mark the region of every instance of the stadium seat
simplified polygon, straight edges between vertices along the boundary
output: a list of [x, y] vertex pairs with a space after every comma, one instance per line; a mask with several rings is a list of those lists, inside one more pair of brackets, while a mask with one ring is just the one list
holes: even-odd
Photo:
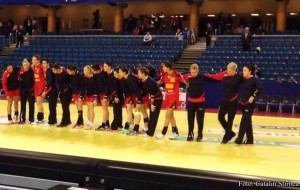
[[282, 112], [285, 113], [295, 113], [295, 98], [292, 96], [283, 96], [282, 101]]

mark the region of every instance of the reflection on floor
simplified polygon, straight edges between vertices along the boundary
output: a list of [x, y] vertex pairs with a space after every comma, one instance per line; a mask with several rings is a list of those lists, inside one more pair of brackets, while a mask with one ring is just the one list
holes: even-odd
[[[73, 129], [71, 125], [65, 128], [47, 127], [43, 124], [39, 125], [32, 125], [28, 124], [18, 125], [7, 125], [7, 121], [5, 113], [6, 107], [6, 102], [2, 100], [0, 103], [1, 110], [0, 127], [0, 144], [2, 148], [62, 154], [107, 159], [140, 163], [215, 171], [280, 178], [294, 180], [300, 180], [300, 156], [299, 152], [300, 148], [300, 119], [289, 117], [254, 116], [253, 118], [255, 145], [236, 145], [230, 141], [227, 145], [219, 144], [224, 132], [218, 122], [217, 113], [205, 113], [204, 137], [203, 142], [186, 142], [187, 128], [187, 119], [185, 111], [176, 111], [175, 116], [181, 137], [177, 140], [169, 140], [168, 136], [161, 140], [157, 140], [153, 137], [129, 136], [115, 132]], [[100, 106], [95, 107], [96, 116], [94, 126], [100, 125], [102, 111]], [[161, 113], [157, 127], [156, 133], [161, 131], [165, 113], [164, 109]], [[234, 120], [235, 126], [232, 128], [237, 132], [241, 116], [239, 113]], [[74, 105], [71, 105], [72, 122], [76, 121], [77, 113]], [[61, 107], [59, 104], [57, 109], [59, 121], [61, 117]], [[170, 128], [167, 135], [172, 134]], [[43, 107], [48, 110], [47, 104]], [[45, 117], [49, 114], [46, 110]], [[84, 108], [84, 115], [87, 113]], [[123, 117], [125, 116], [125, 109]]]

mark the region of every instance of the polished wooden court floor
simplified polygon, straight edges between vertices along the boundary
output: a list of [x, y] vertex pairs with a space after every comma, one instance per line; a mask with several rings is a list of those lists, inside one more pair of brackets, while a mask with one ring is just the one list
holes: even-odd
[[[223, 135], [223, 131], [218, 122], [216, 113], [205, 113], [204, 137], [203, 142], [186, 142], [187, 126], [187, 119], [185, 111], [176, 111], [175, 114], [181, 137], [179, 140], [169, 140], [168, 136], [171, 132], [170, 127], [166, 137], [161, 140], [157, 140], [153, 137], [129, 136], [115, 132], [87, 130], [81, 129], [72, 129], [71, 125], [65, 128], [49, 127], [42, 125], [32, 125], [28, 124], [20, 125], [7, 125], [6, 112], [6, 100], [0, 100], [1, 115], [0, 122], [0, 144], [1, 148], [61, 154], [105, 159], [166, 166], [204, 170], [269, 177], [283, 179], [300, 181], [300, 117], [260, 116], [256, 114], [253, 118], [255, 145], [237, 145], [231, 142], [225, 145], [219, 143]], [[100, 125], [102, 111], [100, 105], [95, 108], [96, 115], [95, 122], [95, 126]], [[160, 132], [163, 124], [165, 111], [162, 110], [156, 132]], [[77, 114], [74, 104], [71, 108], [72, 121], [75, 122]], [[234, 124], [238, 124], [242, 115], [238, 114], [234, 120]], [[61, 107], [59, 103], [57, 110], [59, 121], [61, 117]], [[48, 105], [44, 104], [45, 115], [48, 116]], [[234, 126], [234, 131], [238, 131], [238, 127]]]

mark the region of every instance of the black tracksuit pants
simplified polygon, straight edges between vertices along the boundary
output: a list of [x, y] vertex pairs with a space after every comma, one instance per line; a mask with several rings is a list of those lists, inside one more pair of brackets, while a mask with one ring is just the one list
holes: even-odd
[[161, 99], [157, 99], [159, 100], [154, 100], [153, 104], [155, 107], [154, 111], [151, 111], [151, 106], [150, 109], [149, 119], [147, 135], [152, 136], [153, 136], [156, 128], [160, 112], [163, 100]]
[[253, 143], [253, 136], [252, 119], [252, 115], [255, 109], [255, 103], [251, 103], [251, 104], [242, 105], [242, 116], [240, 124], [240, 127], [237, 139], [236, 140], [237, 143], [242, 143], [243, 141], [244, 136], [246, 133], [246, 143]]
[[25, 122], [26, 120], [26, 104], [28, 100], [29, 108], [29, 122], [34, 122], [34, 108], [35, 98], [33, 94], [33, 90], [25, 89], [20, 89], [20, 101], [21, 105], [20, 116], [20, 122]]
[[56, 91], [52, 91], [48, 93], [48, 99], [49, 109], [48, 124], [56, 124], [57, 122], [57, 114], [56, 110], [57, 106], [58, 92]]
[[69, 108], [72, 96], [72, 93], [70, 89], [68, 89], [68, 90], [60, 92], [60, 95], [59, 95], [62, 107], [63, 114], [62, 115], [61, 125], [67, 125], [71, 123], [70, 114], [70, 108]]
[[111, 128], [112, 130], [116, 130], [120, 127], [121, 129], [122, 125], [122, 110], [123, 100], [120, 100], [117, 104], [114, 100], [113, 103], [113, 120], [111, 124]]
[[195, 116], [196, 116], [198, 127], [198, 137], [202, 138], [203, 136], [203, 127], [204, 123], [205, 107], [205, 102], [192, 102], [188, 101], [188, 107], [187, 111], [188, 119], [188, 135], [193, 137], [194, 135], [194, 126]]
[[[234, 133], [232, 130], [233, 122], [236, 114], [237, 108], [237, 100], [233, 100], [235, 101], [222, 101], [219, 108], [218, 115], [218, 119], [223, 128], [224, 128], [225, 132], [224, 136], [222, 141], [226, 142], [230, 140], [234, 134]], [[226, 122], [225, 116], [227, 113], [227, 120]]]

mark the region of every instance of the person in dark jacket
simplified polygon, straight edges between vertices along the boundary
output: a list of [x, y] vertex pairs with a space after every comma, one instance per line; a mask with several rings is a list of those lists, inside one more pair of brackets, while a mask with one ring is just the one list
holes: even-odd
[[242, 34], [241, 38], [241, 42], [243, 47], [243, 51], [250, 51], [252, 39], [252, 36], [250, 32], [249, 31], [249, 27], [246, 27], [243, 34]]
[[[262, 87], [259, 81], [256, 77], [253, 76], [253, 69], [250, 65], [246, 65], [244, 66], [243, 67], [243, 77], [244, 79], [241, 85], [241, 88], [239, 94], [239, 101], [242, 107], [242, 117], [240, 123], [240, 127], [237, 139], [235, 141], [236, 144], [253, 144], [254, 142], [253, 134], [252, 121], [252, 115], [254, 111], [256, 105], [256, 101], [258, 98], [262, 93]], [[246, 139], [244, 142], [244, 136], [246, 133]]]
[[57, 63], [52, 66], [52, 70], [55, 75], [55, 79], [56, 85], [58, 89], [59, 93], [59, 97], [61, 102], [63, 114], [62, 115], [61, 123], [56, 126], [58, 127], [65, 127], [71, 124], [70, 113], [70, 108], [69, 108], [71, 100], [72, 93], [70, 85], [70, 77], [67, 73], [64, 68], [61, 67], [59, 63]]
[[22, 67], [19, 72], [20, 80], [20, 101], [21, 105], [20, 112], [19, 124], [24, 124], [26, 121], [26, 104], [28, 100], [29, 108], [29, 123], [34, 122], [34, 108], [35, 98], [33, 94], [34, 93], [33, 90], [34, 85], [33, 72], [32, 67], [31, 69], [30, 64], [26, 58], [22, 60]]
[[97, 92], [96, 90], [97, 86], [96, 81], [93, 75], [91, 66], [87, 65], [86, 65], [83, 70], [84, 78], [84, 86], [83, 90], [84, 94], [84, 98], [87, 106], [87, 123], [84, 129], [88, 130], [92, 130], [93, 128], [94, 116], [95, 118], [94, 108], [97, 104]]
[[55, 75], [50, 65], [49, 60], [46, 59], [41, 61], [43, 66], [44, 72], [46, 75], [46, 85], [45, 90], [42, 95], [45, 99], [46, 96], [48, 100], [49, 109], [48, 124], [44, 125], [47, 126], [53, 126], [57, 124], [57, 115], [56, 108], [57, 110], [58, 91], [57, 86], [55, 80]]
[[78, 71], [76, 66], [74, 65], [69, 65], [67, 68], [67, 72], [70, 76], [71, 86], [72, 94], [72, 98], [75, 104], [77, 109], [78, 115], [77, 121], [75, 125], [73, 125], [73, 128], [82, 128], [84, 124], [83, 113], [83, 101], [84, 95], [83, 91], [84, 85], [83, 77]]
[[142, 90], [145, 94], [149, 94], [150, 96], [150, 111], [149, 118], [148, 129], [143, 136], [145, 137], [149, 136], [153, 136], [156, 128], [161, 108], [163, 99], [162, 93], [159, 88], [159, 87], [154, 80], [154, 79], [149, 76], [149, 71], [145, 68], [143, 67], [138, 69], [138, 76], [142, 81]]
[[111, 93], [110, 98], [112, 100], [113, 108], [113, 120], [111, 124], [111, 129], [109, 129], [113, 131], [116, 130], [120, 130], [123, 128], [122, 123], [122, 106], [124, 101], [123, 92], [121, 86], [121, 80], [119, 76], [119, 68], [115, 68], [113, 72], [114, 80], [111, 77], [111, 73], [109, 76], [109, 81], [112, 81], [112, 83], [113, 84], [109, 85], [111, 90], [110, 89]]
[[[221, 125], [225, 131], [225, 133], [221, 142], [223, 144], [227, 144], [236, 134], [232, 131], [232, 127], [234, 119], [236, 114], [238, 102], [238, 94], [239, 88], [243, 80], [242, 76], [240, 75], [236, 72], [237, 68], [237, 64], [233, 62], [230, 62], [227, 66], [227, 70], [225, 71], [220, 72], [216, 74], [207, 74], [206, 76], [213, 79], [218, 80], [222, 80], [223, 86], [223, 96], [221, 100], [218, 112], [218, 119]], [[225, 118], [226, 114], [227, 116], [227, 121]]]

